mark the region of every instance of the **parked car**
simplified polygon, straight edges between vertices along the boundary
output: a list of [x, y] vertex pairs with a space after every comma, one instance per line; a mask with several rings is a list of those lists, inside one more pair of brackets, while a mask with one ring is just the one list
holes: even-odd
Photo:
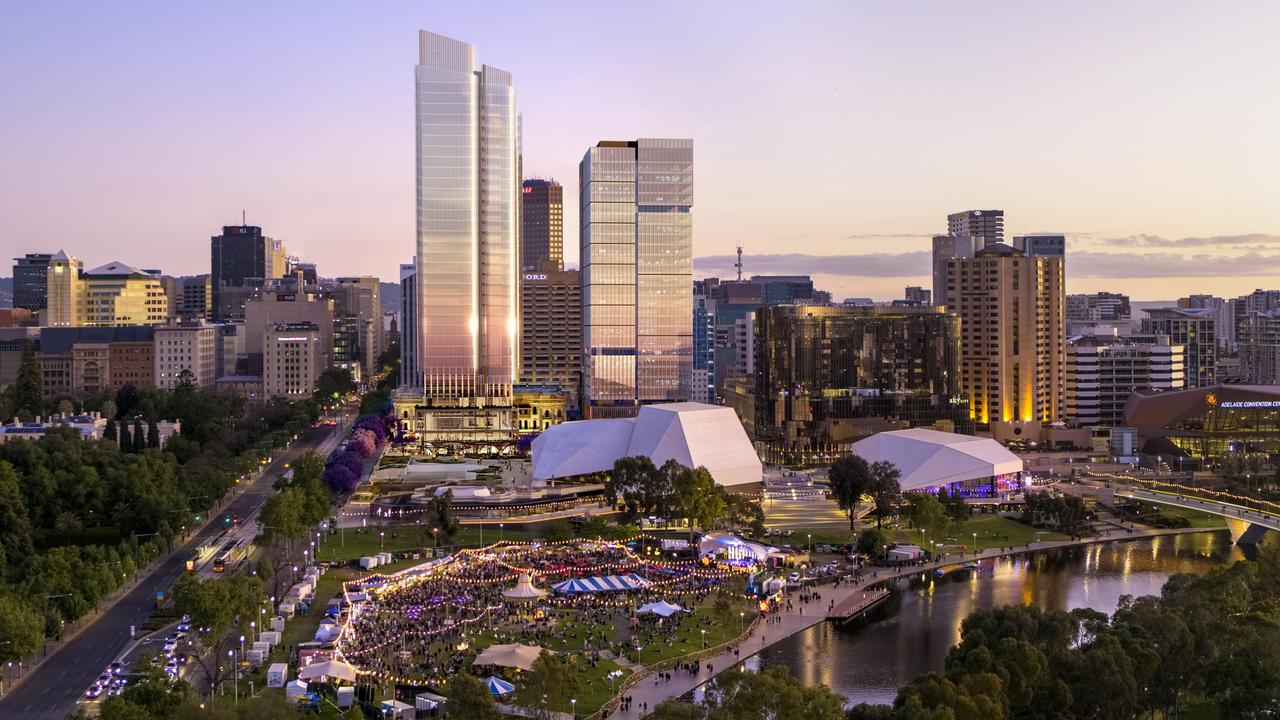
[[85, 694], [86, 698], [95, 699], [102, 695], [103, 689], [100, 685], [95, 684], [88, 689]]
[[800, 582], [801, 576], [799, 572], [792, 572], [788, 577], [788, 583], [794, 584]]

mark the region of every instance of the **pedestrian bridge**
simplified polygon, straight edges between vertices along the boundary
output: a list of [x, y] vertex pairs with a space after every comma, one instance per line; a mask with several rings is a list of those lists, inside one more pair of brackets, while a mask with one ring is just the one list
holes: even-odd
[[1256, 544], [1267, 530], [1280, 531], [1280, 514], [1262, 511], [1212, 498], [1197, 497], [1191, 488], [1186, 488], [1181, 491], [1161, 490], [1112, 483], [1111, 488], [1113, 495], [1140, 501], [1160, 504], [1203, 512], [1220, 516], [1226, 519], [1227, 525], [1235, 542], [1245, 544]]

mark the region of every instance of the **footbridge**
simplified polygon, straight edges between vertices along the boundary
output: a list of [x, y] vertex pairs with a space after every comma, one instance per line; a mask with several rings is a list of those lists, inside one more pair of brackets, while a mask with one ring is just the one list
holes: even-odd
[[1198, 511], [1223, 517], [1234, 541], [1241, 544], [1254, 544], [1260, 541], [1263, 534], [1268, 530], [1280, 532], [1280, 504], [1219, 491], [1174, 483], [1111, 475], [1090, 477], [1093, 482], [1101, 482], [1105, 491], [1117, 497]]

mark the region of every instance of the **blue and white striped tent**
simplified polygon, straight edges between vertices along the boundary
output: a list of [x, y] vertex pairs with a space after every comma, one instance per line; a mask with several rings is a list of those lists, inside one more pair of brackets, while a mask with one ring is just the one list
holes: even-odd
[[560, 583], [553, 586], [557, 592], [565, 594], [606, 592], [636, 590], [650, 587], [651, 583], [641, 576], [634, 574], [622, 575], [602, 576], [572, 579]]
[[512, 692], [516, 688], [513, 684], [495, 676], [489, 676], [484, 682], [493, 696], [502, 696]]

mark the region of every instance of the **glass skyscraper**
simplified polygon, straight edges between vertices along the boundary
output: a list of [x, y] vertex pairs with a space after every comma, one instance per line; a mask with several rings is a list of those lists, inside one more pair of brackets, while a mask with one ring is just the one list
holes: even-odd
[[404, 384], [421, 389], [426, 405], [463, 407], [508, 404], [519, 363], [518, 333], [519, 209], [519, 123], [510, 73], [485, 65], [476, 71], [473, 46], [426, 31], [419, 31], [419, 63], [416, 67], [416, 194], [417, 218], [415, 331], [405, 335], [415, 338], [417, 371], [405, 377]]
[[583, 406], [588, 417], [632, 416], [640, 404], [689, 400], [692, 393], [692, 246], [693, 154], [692, 139], [641, 139], [632, 141], [603, 141], [588, 150], [580, 165], [580, 262], [582, 266], [584, 350]]

